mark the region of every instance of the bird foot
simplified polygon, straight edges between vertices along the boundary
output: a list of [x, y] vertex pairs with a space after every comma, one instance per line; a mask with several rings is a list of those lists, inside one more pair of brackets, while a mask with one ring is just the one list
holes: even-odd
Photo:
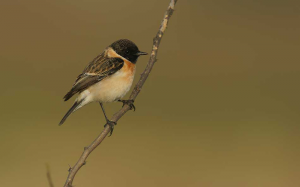
[[107, 120], [107, 122], [104, 126], [105, 128], [108, 124], [110, 128], [110, 133], [109, 137], [112, 135], [114, 128], [115, 125], [117, 125], [117, 123], [113, 121]]
[[122, 108], [125, 104], [128, 105], [130, 108], [131, 111], [133, 108], [134, 112], [136, 108], [135, 107], [133, 103], [134, 103], [134, 100], [118, 100], [118, 101], [123, 103], [123, 104]]

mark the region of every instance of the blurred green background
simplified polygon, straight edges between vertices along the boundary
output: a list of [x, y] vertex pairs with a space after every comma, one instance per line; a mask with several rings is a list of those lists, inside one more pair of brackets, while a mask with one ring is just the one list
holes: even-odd
[[[86, 164], [75, 177], [74, 185], [94, 187], [99, 186], [138, 186], [241, 187], [277, 187], [300, 186], [300, 120], [299, 116], [300, 108], [299, 90], [300, 72], [300, 1], [263, 0], [259, 1], [217, 0], [206, 1], [194, 0], [179, 0], [175, 11], [161, 44], [156, 65], [135, 103], [137, 112], [129, 112], [119, 121], [112, 137], [106, 139], [89, 157]], [[0, 0], [0, 18], [1, 22], [0, 41], [1, 84], [0, 127], [0, 178], [1, 186], [9, 187], [22, 186], [48, 186], [45, 163], [49, 164], [55, 186], [63, 186], [68, 173], [68, 164], [73, 166], [83, 151], [83, 147], [89, 145], [101, 131], [105, 121], [100, 107], [96, 102], [79, 110], [70, 117], [63, 126], [59, 127], [58, 123], [74, 101], [63, 102], [62, 98], [71, 87], [76, 77], [91, 60], [117, 39], [128, 38], [135, 42], [142, 51], [150, 52], [153, 40], [170, 0], [119, 0], [115, 1], [103, 0], [13, 0]], [[135, 82], [139, 78], [149, 58], [141, 57], [138, 62], [138, 67]], [[109, 117], [121, 107], [120, 103], [105, 104]]]

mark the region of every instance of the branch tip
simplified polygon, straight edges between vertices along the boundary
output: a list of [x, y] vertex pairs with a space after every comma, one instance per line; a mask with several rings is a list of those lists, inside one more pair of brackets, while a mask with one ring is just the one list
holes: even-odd
[[170, 7], [170, 8], [174, 10], [175, 4], [175, 0], [171, 0]]

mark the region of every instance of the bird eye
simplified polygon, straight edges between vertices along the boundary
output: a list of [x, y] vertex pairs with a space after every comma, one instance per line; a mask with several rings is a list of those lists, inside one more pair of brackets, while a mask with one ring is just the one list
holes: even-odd
[[127, 49], [126, 54], [129, 54], [129, 51]]

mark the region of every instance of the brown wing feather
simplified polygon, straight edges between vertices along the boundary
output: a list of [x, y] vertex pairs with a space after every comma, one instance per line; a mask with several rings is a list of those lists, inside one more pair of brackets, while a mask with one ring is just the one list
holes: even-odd
[[83, 91], [94, 84], [113, 74], [122, 68], [124, 64], [124, 61], [120, 58], [108, 58], [104, 56], [104, 52], [102, 54], [98, 56], [91, 62], [89, 64], [84, 70], [77, 78], [71, 90], [64, 96], [64, 100], [66, 101], [72, 97], [74, 95]]

